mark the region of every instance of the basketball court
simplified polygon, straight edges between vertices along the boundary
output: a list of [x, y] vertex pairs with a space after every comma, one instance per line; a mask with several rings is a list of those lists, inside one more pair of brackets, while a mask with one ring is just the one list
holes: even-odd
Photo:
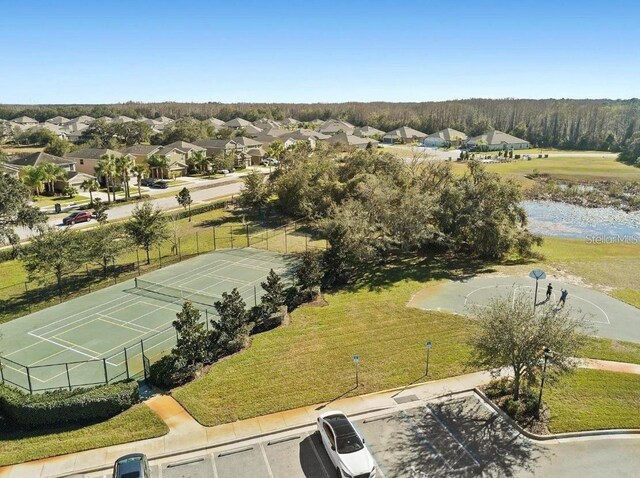
[[[640, 342], [640, 310], [595, 289], [575, 285], [559, 281], [554, 278], [539, 280], [536, 305], [541, 306], [552, 304], [554, 308], [562, 307], [559, 303], [561, 289], [567, 289], [568, 295], [564, 309], [574, 316], [584, 317], [593, 326], [595, 335], [620, 340]], [[525, 296], [534, 305], [536, 281], [526, 276], [509, 276], [484, 275], [461, 281], [448, 281], [433, 287], [433, 291], [417, 305], [420, 309], [443, 311], [469, 316], [478, 307], [487, 307], [494, 298], [505, 298], [514, 300], [519, 296]], [[546, 288], [548, 283], [552, 283], [553, 291], [548, 301], [546, 299]]]
[[221, 250], [172, 265], [139, 278], [121, 283], [43, 310], [0, 326], [0, 345], [3, 379], [26, 390], [43, 390], [76, 387], [115, 381], [140, 375], [143, 370], [142, 354], [152, 361], [169, 352], [175, 344], [176, 336], [172, 323], [185, 300], [191, 300], [201, 312], [203, 322], [217, 319], [213, 304], [222, 298], [222, 294], [237, 288], [249, 308], [260, 301], [263, 291], [260, 285], [272, 268], [288, 281], [292, 258], [276, 253], [246, 248], [244, 249]]

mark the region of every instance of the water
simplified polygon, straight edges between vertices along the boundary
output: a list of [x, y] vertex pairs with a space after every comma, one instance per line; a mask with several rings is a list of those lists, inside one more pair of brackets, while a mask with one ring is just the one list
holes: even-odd
[[611, 207], [591, 208], [551, 201], [523, 201], [523, 205], [529, 217], [529, 229], [534, 233], [545, 236], [592, 239], [596, 240], [640, 243], [640, 212], [634, 212], [628, 213]]

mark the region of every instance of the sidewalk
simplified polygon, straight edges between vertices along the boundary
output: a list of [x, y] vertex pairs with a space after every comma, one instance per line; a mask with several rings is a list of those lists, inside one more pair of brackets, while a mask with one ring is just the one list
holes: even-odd
[[[492, 378], [490, 372], [478, 372], [365, 395], [356, 396], [280, 412], [211, 427], [204, 427], [197, 422], [170, 395], [157, 395], [144, 402], [166, 422], [170, 430], [165, 436], [142, 441], [86, 451], [0, 468], [0, 478], [36, 477], [45, 478], [87, 472], [108, 470], [117, 458], [128, 453], [137, 452], [144, 453], [153, 461], [164, 457], [205, 450], [213, 447], [270, 434], [313, 425], [320, 414], [328, 410], [340, 410], [349, 415], [363, 414], [369, 412], [396, 408], [403, 399], [426, 401], [449, 394], [465, 391], [487, 384]], [[590, 359], [583, 359], [579, 367], [629, 373], [640, 374], [640, 365]]]

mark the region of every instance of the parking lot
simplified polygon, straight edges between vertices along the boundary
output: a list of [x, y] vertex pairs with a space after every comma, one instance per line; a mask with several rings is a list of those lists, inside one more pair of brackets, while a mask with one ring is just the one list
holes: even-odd
[[[425, 403], [410, 395], [397, 399], [400, 408], [353, 421], [363, 436], [378, 465], [377, 477], [392, 478], [497, 476], [518, 475], [518, 470], [526, 472], [533, 458], [540, 456], [538, 446], [521, 438], [486, 405], [473, 394], [440, 402]], [[215, 449], [206, 454], [181, 460], [175, 459], [159, 464], [152, 462], [152, 477], [159, 478], [332, 478], [337, 474], [325, 451], [318, 434], [310, 427], [299, 432], [247, 444], [237, 444]]]

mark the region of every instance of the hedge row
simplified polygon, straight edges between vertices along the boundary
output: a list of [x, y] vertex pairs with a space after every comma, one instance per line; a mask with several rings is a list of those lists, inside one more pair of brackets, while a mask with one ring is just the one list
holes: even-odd
[[6, 386], [0, 385], [0, 411], [11, 424], [18, 428], [40, 428], [55, 427], [72, 423], [86, 423], [109, 418], [117, 415], [140, 401], [138, 385], [137, 381], [127, 381], [85, 389], [77, 389], [70, 391], [56, 391], [30, 395]]

